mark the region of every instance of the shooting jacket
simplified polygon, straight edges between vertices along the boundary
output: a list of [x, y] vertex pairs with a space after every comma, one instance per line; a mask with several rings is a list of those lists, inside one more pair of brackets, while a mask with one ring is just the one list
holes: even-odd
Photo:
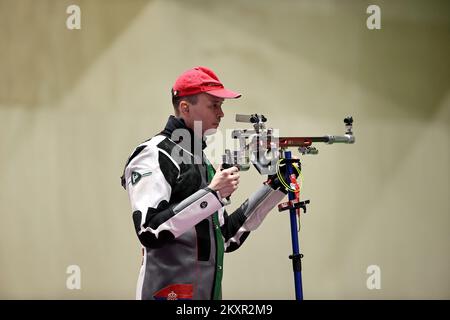
[[[223, 253], [233, 251], [240, 247], [250, 233], [260, 225], [270, 210], [283, 198], [285, 194], [264, 184], [231, 214], [228, 215], [221, 200], [215, 192], [207, 187], [214, 174], [214, 170], [203, 153], [206, 144], [203, 140], [197, 139], [192, 130], [188, 129], [182, 119], [171, 116], [162, 132], [141, 144], [137, 147], [127, 161], [121, 183], [128, 192], [136, 234], [142, 245], [143, 259], [138, 279], [136, 299], [221, 299], [221, 285], [223, 270]], [[174, 130], [184, 129], [190, 139], [175, 139]], [[192, 153], [195, 142], [200, 144], [200, 152]]]

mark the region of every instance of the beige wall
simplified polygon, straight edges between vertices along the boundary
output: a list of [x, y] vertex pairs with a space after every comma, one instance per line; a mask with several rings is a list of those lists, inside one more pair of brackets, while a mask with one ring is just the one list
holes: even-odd
[[[356, 145], [319, 146], [319, 156], [303, 157], [303, 196], [312, 200], [308, 215], [303, 216], [299, 242], [305, 257], [303, 261], [303, 279], [305, 299], [371, 299], [450, 298], [449, 173], [450, 84], [449, 3], [445, 1], [200, 1], [0, 0], [0, 299], [133, 299], [140, 260], [139, 244], [134, 233], [127, 196], [119, 184], [122, 166], [134, 146], [159, 131], [171, 111], [168, 92], [177, 74], [193, 66], [205, 65], [215, 69], [225, 84], [243, 93], [242, 100], [226, 102], [224, 129], [240, 126], [233, 121], [234, 113], [263, 113], [283, 135], [343, 134], [342, 118], [350, 113], [355, 119]], [[293, 299], [289, 217], [274, 210], [259, 230], [253, 233], [241, 250], [225, 257], [224, 299]], [[242, 174], [241, 187], [229, 210], [235, 207], [265, 179], [252, 170]], [[68, 31], [65, 26], [67, 5], [80, 4], [82, 15], [82, 30]], [[366, 29], [367, 5], [378, 4], [382, 11], [382, 30]], [[66, 289], [66, 267], [75, 264], [81, 267], [82, 290]], [[377, 264], [381, 269], [381, 290], [366, 289], [366, 267]]]

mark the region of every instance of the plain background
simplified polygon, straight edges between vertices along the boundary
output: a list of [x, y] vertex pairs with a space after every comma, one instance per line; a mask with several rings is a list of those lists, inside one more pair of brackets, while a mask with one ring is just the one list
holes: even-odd
[[[140, 246], [133, 230], [129, 201], [119, 182], [124, 163], [136, 145], [160, 131], [171, 113], [170, 89], [177, 75], [193, 66], [204, 65], [214, 69], [226, 86], [243, 93], [242, 99], [225, 102], [222, 130], [247, 127], [234, 122], [234, 114], [263, 113], [284, 136], [344, 134], [343, 117], [354, 116], [355, 145], [318, 145], [319, 155], [303, 157], [303, 198], [312, 200], [307, 214], [301, 219], [300, 246], [303, 253], [303, 282], [305, 299], [450, 299], [449, 133], [450, 123], [450, 5], [448, 1], [288, 1], [250, 0], [246, 1], [46, 0], [0, 0], [0, 299], [133, 299], [140, 262]], [[241, 249], [225, 257], [224, 299], [294, 299], [289, 218], [274, 209], [260, 228], [250, 236]], [[240, 189], [234, 197], [230, 212], [266, 179], [253, 170], [242, 173]], [[66, 29], [67, 7], [73, 3], [81, 7], [81, 30]], [[381, 30], [368, 30], [366, 8], [373, 3], [381, 7]], [[81, 290], [68, 290], [66, 286], [68, 265], [81, 267]], [[381, 290], [367, 289], [368, 266], [379, 265], [381, 272]]]

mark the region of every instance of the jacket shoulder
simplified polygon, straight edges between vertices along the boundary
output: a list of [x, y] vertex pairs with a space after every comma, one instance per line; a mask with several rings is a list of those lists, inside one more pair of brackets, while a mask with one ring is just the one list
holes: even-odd
[[132, 172], [137, 169], [155, 168], [157, 167], [166, 173], [176, 177], [179, 175], [180, 168], [178, 164], [171, 155], [173, 150], [177, 145], [170, 139], [162, 135], [157, 135], [138, 145], [134, 150], [128, 159], [125, 165], [123, 174], [121, 178], [121, 185], [125, 188], [127, 180], [129, 180]]

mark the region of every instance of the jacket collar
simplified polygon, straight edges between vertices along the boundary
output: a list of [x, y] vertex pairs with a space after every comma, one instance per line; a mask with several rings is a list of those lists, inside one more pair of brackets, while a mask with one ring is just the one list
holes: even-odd
[[[194, 153], [194, 149], [195, 143], [201, 143], [203, 151], [207, 145], [204, 137], [201, 138], [194, 134], [194, 131], [186, 126], [184, 119], [175, 117], [176, 116], [171, 115], [168, 119], [164, 130], [159, 133], [173, 140], [172, 137], [173, 132], [178, 129], [184, 129], [188, 131], [190, 135], [191, 144], [189, 152]], [[173, 141], [179, 145], [182, 141], [181, 137], [178, 141]], [[187, 146], [182, 146], [185, 147]]]

